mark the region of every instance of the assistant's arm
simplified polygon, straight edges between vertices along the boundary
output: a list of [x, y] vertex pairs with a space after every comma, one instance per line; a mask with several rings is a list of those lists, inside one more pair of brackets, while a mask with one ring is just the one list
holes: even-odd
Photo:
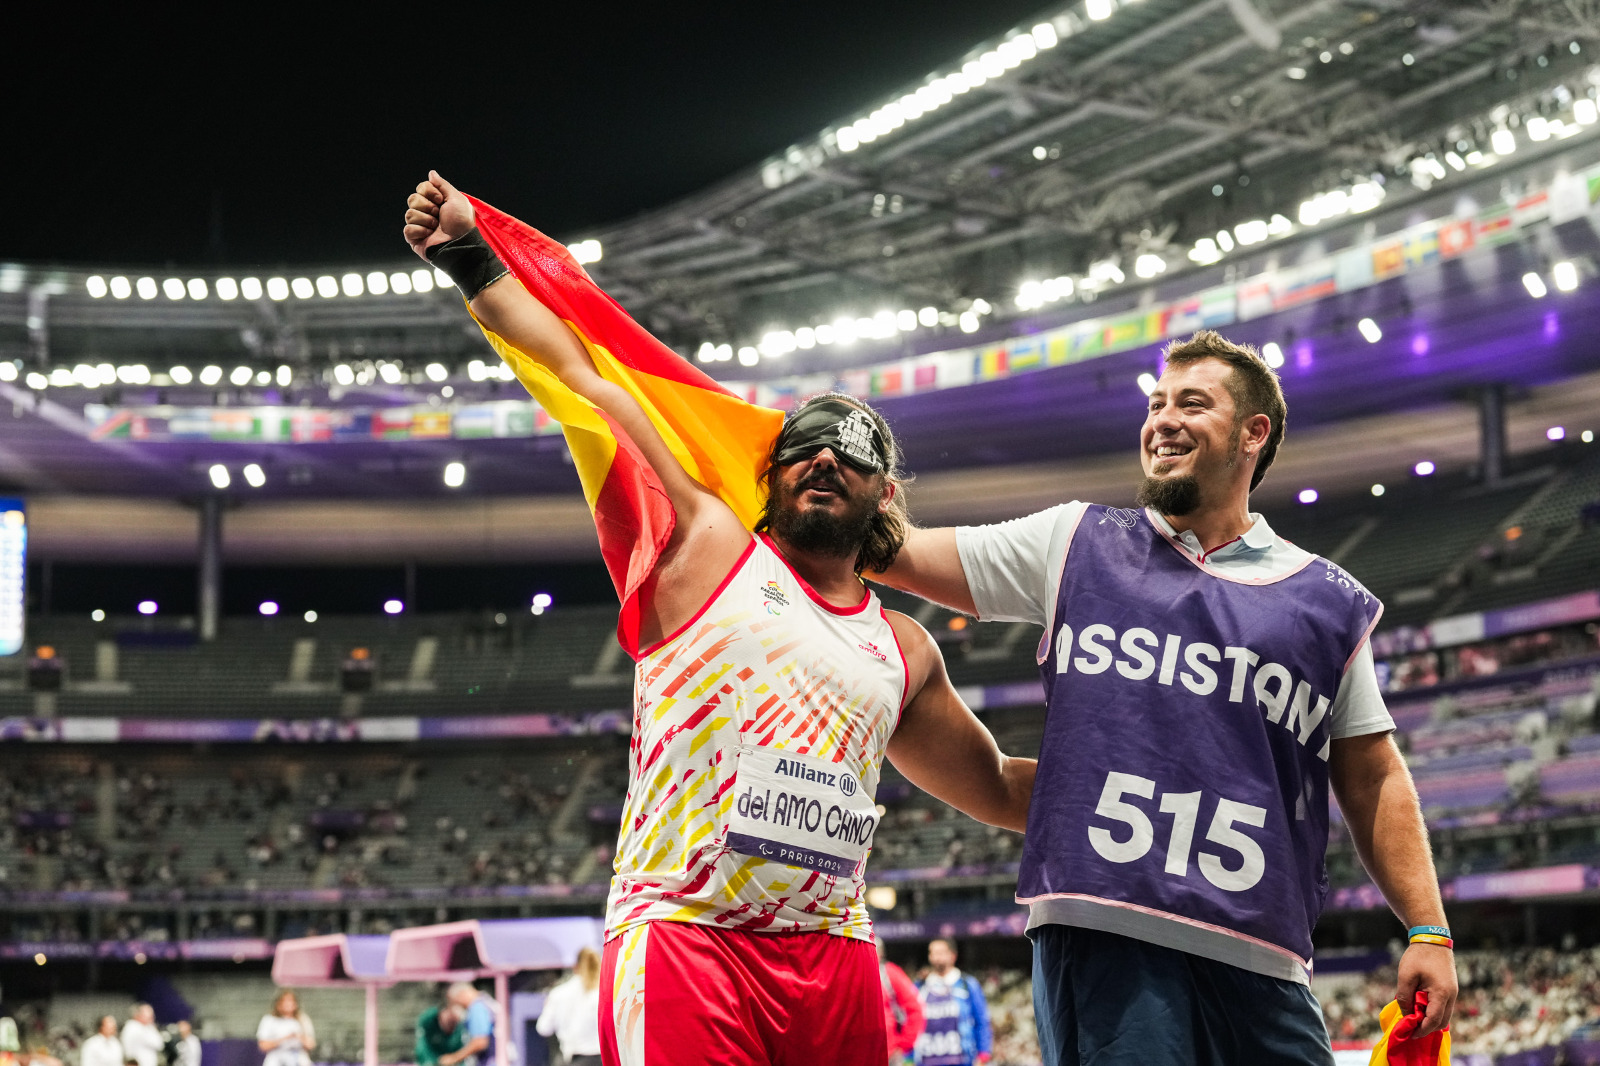
[[1007, 756], [1000, 751], [992, 735], [965, 704], [950, 682], [941, 655], [927, 631], [902, 614], [886, 612], [906, 658], [914, 687], [886, 751], [892, 764], [914, 785], [981, 822], [1024, 833], [1037, 760]]
[[912, 527], [908, 531], [907, 538], [891, 567], [881, 574], [873, 575], [875, 580], [970, 615], [976, 615], [977, 611], [959, 553], [955, 527], [925, 529]]
[[[1330, 780], [1360, 859], [1398, 918], [1408, 927], [1446, 924], [1426, 827], [1413, 780], [1390, 733], [1382, 732], [1331, 740]], [[1448, 1026], [1458, 990], [1453, 953], [1445, 947], [1422, 943], [1409, 945], [1400, 962], [1397, 995], [1403, 1013], [1412, 1012], [1414, 993], [1421, 988], [1429, 993], [1426, 1018], [1419, 1036]]]

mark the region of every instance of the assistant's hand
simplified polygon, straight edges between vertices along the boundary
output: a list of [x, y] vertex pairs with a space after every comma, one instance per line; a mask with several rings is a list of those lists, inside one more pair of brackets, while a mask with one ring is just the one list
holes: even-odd
[[429, 178], [418, 185], [416, 191], [408, 197], [403, 236], [414, 252], [426, 261], [426, 249], [464, 235], [475, 226], [475, 213], [470, 201], [435, 171], [430, 171]]
[[1415, 1035], [1422, 1037], [1446, 1027], [1450, 1022], [1458, 992], [1458, 984], [1453, 951], [1442, 946], [1417, 942], [1409, 946], [1400, 960], [1396, 998], [1403, 1014], [1410, 1014], [1414, 1008], [1414, 995], [1419, 989], [1428, 992], [1425, 1018]]

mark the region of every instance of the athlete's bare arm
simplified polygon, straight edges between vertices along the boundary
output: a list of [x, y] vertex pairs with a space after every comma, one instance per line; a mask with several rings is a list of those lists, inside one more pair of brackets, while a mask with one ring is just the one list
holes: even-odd
[[[473, 313], [492, 331], [554, 373], [563, 384], [601, 409], [623, 427], [662, 482], [678, 516], [674, 533], [645, 590], [640, 638], [645, 647], [679, 628], [704, 604], [750, 542], [750, 534], [729, 507], [685, 471], [635, 398], [620, 386], [600, 376], [578, 336], [511, 276], [485, 288], [471, 303]], [[471, 203], [434, 171], [408, 199], [403, 236], [423, 259], [428, 248], [466, 234], [476, 225]]]
[[970, 615], [977, 615], [974, 600], [958, 553], [955, 527], [928, 529], [912, 528], [893, 565], [885, 573], [873, 576], [875, 580]]
[[[1415, 787], [1405, 763], [1390, 733], [1373, 734], [1332, 740], [1330, 755], [1330, 780], [1359, 856], [1399, 919], [1409, 928], [1419, 925], [1446, 925], [1435, 869]], [[1412, 1011], [1414, 993], [1420, 989], [1430, 993], [1426, 1016], [1418, 1035], [1425, 1035], [1449, 1024], [1458, 989], [1453, 953], [1445, 947], [1419, 943], [1408, 946], [1399, 964], [1397, 998], [1404, 1013]]]
[[961, 699], [948, 679], [943, 658], [930, 636], [918, 623], [899, 612], [884, 612], [900, 643], [908, 668], [908, 700], [886, 751], [891, 762], [912, 784], [981, 822], [1024, 833], [1037, 760], [1003, 755], [991, 734]]

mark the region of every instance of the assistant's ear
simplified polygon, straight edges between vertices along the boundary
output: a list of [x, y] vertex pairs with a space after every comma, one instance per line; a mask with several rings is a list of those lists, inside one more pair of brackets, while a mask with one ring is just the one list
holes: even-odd
[[1256, 455], [1266, 443], [1270, 436], [1272, 428], [1271, 418], [1265, 414], [1257, 414], [1246, 419], [1242, 428], [1241, 438], [1247, 455]]

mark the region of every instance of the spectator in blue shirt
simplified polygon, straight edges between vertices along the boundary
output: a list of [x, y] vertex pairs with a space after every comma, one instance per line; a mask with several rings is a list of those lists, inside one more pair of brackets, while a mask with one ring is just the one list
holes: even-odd
[[495, 1053], [494, 1039], [496, 1004], [494, 1000], [480, 992], [469, 983], [462, 982], [451, 985], [447, 994], [447, 1004], [462, 1012], [461, 1030], [463, 1042], [459, 1050], [439, 1057], [440, 1066], [486, 1066], [494, 1061]]
[[955, 967], [957, 955], [953, 942], [935, 938], [928, 946], [930, 972], [918, 988], [925, 1016], [924, 1029], [916, 1044], [915, 1059], [917, 1066], [982, 1066], [990, 1060], [992, 1053], [992, 1034], [987, 1003], [978, 980]]

